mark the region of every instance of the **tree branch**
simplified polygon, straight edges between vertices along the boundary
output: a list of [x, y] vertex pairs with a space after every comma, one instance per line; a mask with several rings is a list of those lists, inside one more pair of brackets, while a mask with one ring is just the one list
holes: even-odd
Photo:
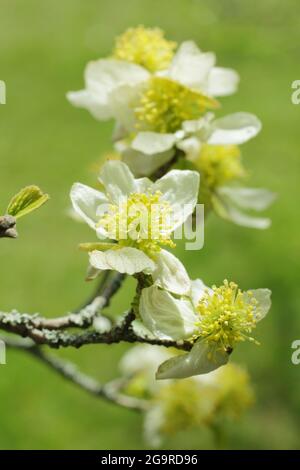
[[108, 306], [113, 295], [117, 292], [121, 285], [124, 278], [123, 274], [118, 273], [104, 290], [101, 296], [94, 298], [91, 304], [88, 305], [83, 308], [77, 313], [71, 313], [62, 317], [50, 318], [46, 318], [42, 317], [37, 314], [33, 315], [19, 313], [18, 311], [13, 311], [9, 313], [0, 312], [0, 328], [10, 332], [19, 334], [22, 336], [27, 336], [35, 338], [31, 336], [31, 332], [34, 336], [34, 330], [57, 330], [69, 328], [87, 328], [91, 326], [96, 315], [103, 309]]
[[[114, 344], [122, 342], [133, 343], [137, 342], [168, 347], [174, 347], [187, 351], [191, 349], [192, 343], [185, 341], [180, 341], [162, 340], [152, 337], [145, 337], [137, 335], [132, 328], [131, 324], [134, 319], [134, 314], [131, 309], [123, 318], [122, 322], [112, 327], [109, 331], [103, 332], [92, 330], [76, 334], [61, 330], [62, 324], [64, 328], [70, 327], [81, 326], [74, 320], [78, 317], [82, 325], [86, 325], [84, 318], [79, 315], [74, 314], [56, 319], [46, 320], [26, 314], [21, 314], [17, 312], [7, 313], [0, 313], [0, 329], [24, 337], [28, 337], [33, 340], [36, 344], [50, 346], [51, 348], [70, 347], [80, 348], [84, 345], [93, 344]], [[45, 325], [50, 325], [52, 329], [46, 328]], [[54, 329], [55, 321], [58, 328]]]
[[3, 215], [5, 216], [0, 216], [0, 238], [16, 238], [18, 235], [16, 229], [16, 218], [10, 215]]
[[45, 364], [65, 379], [76, 385], [90, 394], [104, 399], [117, 405], [138, 411], [144, 411], [147, 407], [147, 402], [143, 400], [128, 396], [119, 392], [124, 383], [120, 380], [115, 380], [105, 384], [101, 384], [93, 378], [79, 371], [76, 365], [72, 363], [47, 354], [39, 347], [29, 340], [14, 339], [5, 337], [6, 338], [1, 338], [8, 348], [16, 349], [25, 351]]
[[[121, 286], [123, 281], [126, 276], [120, 273], [114, 273], [112, 277], [112, 272], [107, 270], [103, 272], [101, 277], [96, 288], [92, 294], [82, 305], [78, 310], [77, 313], [81, 313], [79, 312], [86, 307], [91, 304], [96, 297], [102, 296], [107, 298], [107, 304], [104, 306], [108, 306], [110, 298], [114, 295]], [[110, 283], [107, 282], [110, 281]]]

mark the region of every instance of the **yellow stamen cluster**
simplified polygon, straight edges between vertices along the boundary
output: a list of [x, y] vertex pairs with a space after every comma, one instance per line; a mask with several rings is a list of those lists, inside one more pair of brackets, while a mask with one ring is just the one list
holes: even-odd
[[176, 42], [166, 40], [164, 37], [164, 32], [158, 28], [146, 28], [143, 26], [139, 26], [135, 28], [130, 28], [117, 38], [115, 48], [113, 52], [113, 56], [118, 59], [138, 64], [153, 72], [164, 69], [168, 67], [174, 55], [174, 51], [177, 46]]
[[156, 397], [156, 401], [163, 407], [164, 415], [164, 419], [161, 425], [160, 432], [167, 435], [171, 435], [179, 431], [195, 426], [212, 424], [221, 417], [238, 418], [247, 408], [253, 404], [254, 398], [254, 394], [247, 371], [237, 365], [230, 363], [225, 366], [220, 368], [211, 376], [199, 376], [196, 380], [192, 378], [184, 380], [173, 381], [160, 389]]
[[183, 122], [187, 120], [193, 120], [197, 119], [209, 108], [217, 107], [218, 103], [213, 99], [202, 94], [166, 77], [152, 77], [149, 82], [147, 88], [143, 91], [139, 102], [135, 109], [135, 113], [137, 121], [136, 126], [139, 131], [152, 131], [162, 133], [172, 133], [180, 129]]
[[118, 204], [111, 204], [108, 209], [97, 225], [102, 227], [107, 231], [109, 238], [116, 240], [120, 246], [128, 246], [138, 248], [151, 255], [160, 250], [160, 245], [164, 245], [174, 248], [175, 244], [171, 239], [171, 231], [170, 227], [171, 213], [171, 209], [170, 204], [166, 201], [162, 200], [162, 194], [159, 190], [154, 193], [145, 194], [143, 193], [133, 193], [126, 199]]
[[165, 417], [160, 430], [163, 434], [171, 435], [179, 431], [203, 424], [209, 423], [215, 410], [216, 401], [218, 392], [216, 388], [201, 386], [195, 379], [188, 379], [175, 381], [161, 388], [156, 401], [162, 404], [164, 411]]
[[247, 291], [246, 296], [244, 294], [235, 283], [226, 281], [219, 287], [213, 286], [212, 293], [208, 291], [204, 294], [197, 307], [200, 318], [198, 325], [199, 327], [200, 336], [210, 343], [215, 344], [218, 349], [228, 352], [232, 350], [236, 343], [246, 340], [255, 341], [249, 334], [256, 325], [259, 312], [257, 302], [251, 291]]
[[239, 418], [246, 409], [254, 403], [254, 392], [251, 386], [250, 378], [246, 370], [236, 364], [228, 363], [225, 367], [221, 367], [215, 375], [216, 386], [219, 388], [219, 399], [218, 408], [219, 412], [224, 413], [228, 416], [234, 418]]
[[214, 189], [219, 186], [221, 186], [228, 182], [245, 176], [245, 171], [242, 165], [240, 151], [236, 145], [216, 145], [204, 144], [201, 149], [198, 159], [194, 162], [196, 166], [201, 172], [202, 180], [210, 189]]

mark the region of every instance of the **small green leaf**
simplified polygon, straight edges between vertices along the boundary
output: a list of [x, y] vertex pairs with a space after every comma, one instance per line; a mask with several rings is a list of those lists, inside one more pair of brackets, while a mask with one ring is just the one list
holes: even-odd
[[92, 242], [90, 243], [81, 243], [79, 246], [79, 248], [83, 251], [85, 251], [90, 252], [95, 250], [99, 251], [103, 251], [111, 249], [118, 249], [119, 247], [116, 243], [102, 242]]
[[49, 195], [42, 192], [40, 188], [34, 185], [32, 185], [24, 188], [19, 191], [11, 200], [8, 206], [7, 210], [7, 214], [14, 216], [15, 218], [19, 218], [26, 215], [42, 206], [49, 198]]

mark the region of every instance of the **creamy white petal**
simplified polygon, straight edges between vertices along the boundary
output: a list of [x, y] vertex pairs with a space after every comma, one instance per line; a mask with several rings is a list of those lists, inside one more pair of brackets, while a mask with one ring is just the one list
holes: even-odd
[[175, 151], [173, 148], [165, 152], [159, 154], [149, 155], [136, 151], [131, 148], [126, 148], [122, 154], [123, 160], [129, 167], [135, 176], [149, 175], [153, 174], [156, 170], [166, 163], [171, 160], [174, 155]]
[[271, 220], [268, 218], [255, 217], [244, 212], [240, 209], [237, 206], [231, 199], [223, 195], [219, 194], [212, 198], [213, 208], [218, 215], [226, 220], [232, 221], [232, 222], [245, 227], [260, 229], [267, 229], [271, 224]]
[[236, 209], [231, 209], [230, 212], [230, 220], [235, 223], [242, 226], [250, 228], [260, 229], [263, 230], [269, 228], [271, 224], [271, 219], [267, 218], [259, 217], [255, 217], [244, 213]]
[[184, 151], [187, 159], [191, 161], [195, 161], [199, 156], [201, 148], [201, 142], [198, 138], [194, 137], [189, 137], [177, 143], [177, 147], [183, 151]]
[[200, 132], [201, 138], [203, 133], [206, 135], [210, 129], [211, 124], [214, 119], [214, 113], [210, 112], [207, 112], [204, 116], [197, 120], [188, 120], [183, 122], [182, 127], [185, 133], [189, 133], [192, 134], [197, 133], [197, 136]]
[[89, 110], [96, 119], [103, 120], [109, 119], [115, 116], [115, 110], [111, 102], [113, 92], [123, 85], [129, 85], [133, 88], [149, 78], [149, 73], [142, 67], [128, 62], [111, 59], [100, 59], [100, 60], [89, 62], [85, 70], [85, 89], [77, 92], [68, 92], [67, 97], [72, 104]]
[[85, 76], [86, 88], [94, 92], [102, 94], [107, 94], [114, 90], [119, 86], [128, 84], [132, 86], [137, 85], [148, 79], [150, 75], [148, 71], [139, 65], [124, 61], [113, 59], [102, 59], [90, 62], [87, 66], [85, 72]]
[[238, 145], [243, 143], [256, 136], [260, 131], [262, 126], [260, 120], [254, 115], [249, 113], [239, 112], [215, 120], [211, 123], [210, 134], [207, 142], [210, 144], [223, 145], [230, 144], [234, 144]]
[[141, 84], [149, 78], [149, 72], [139, 65], [123, 61], [112, 59], [101, 59], [87, 65], [85, 76], [87, 89], [98, 96], [101, 96], [102, 101], [106, 103], [106, 106], [109, 111], [109, 117], [113, 117], [128, 130], [133, 130], [134, 116], [133, 108], [134, 104], [138, 98], [138, 95]]
[[147, 155], [151, 155], [164, 152], [172, 148], [176, 141], [176, 137], [175, 134], [161, 134], [154, 132], [139, 132], [132, 142], [131, 147], [135, 150], [143, 153]]
[[103, 251], [94, 251], [89, 253], [91, 265], [100, 270], [114, 270], [121, 273], [132, 275], [139, 272], [151, 273], [155, 268], [154, 262], [146, 255], [141, 251], [137, 249], [129, 247], [125, 247], [119, 249]]
[[271, 290], [270, 290], [266, 288], [262, 288], [258, 289], [251, 289], [252, 295], [249, 295], [246, 291], [244, 294], [244, 299], [250, 303], [253, 298], [257, 300], [258, 304], [257, 308], [258, 310], [258, 314], [256, 317], [257, 321], [259, 321], [265, 318], [271, 307], [271, 294], [272, 294]]
[[266, 189], [262, 189], [241, 187], [227, 187], [223, 186], [218, 189], [218, 193], [223, 196], [227, 197], [239, 207], [243, 209], [252, 209], [257, 211], [261, 211], [269, 207], [275, 200], [277, 196], [276, 194]]
[[119, 203], [123, 198], [128, 196], [136, 190], [135, 181], [133, 175], [126, 164], [117, 160], [113, 161], [113, 160], [105, 163], [101, 171], [99, 178], [102, 183], [105, 187], [106, 192], [111, 200], [116, 203]]
[[71, 189], [70, 196], [73, 207], [77, 214], [91, 227], [95, 229], [97, 223], [99, 219], [99, 207], [107, 208], [107, 203], [108, 201], [106, 197], [103, 193], [83, 184], [79, 183], [74, 183]]
[[206, 290], [212, 291], [203, 283], [204, 282], [200, 279], [196, 279], [191, 281], [191, 296], [194, 306], [198, 306], [197, 305], [203, 296]]
[[142, 177], [135, 180], [136, 192], [141, 193], [146, 193], [152, 189], [153, 183], [150, 179], [146, 177]]
[[135, 334], [140, 337], [143, 338], [149, 338], [154, 339], [156, 338], [154, 334], [151, 332], [149, 330], [143, 323], [140, 319], [135, 319], [132, 323], [132, 328]]
[[73, 91], [68, 92], [66, 96], [68, 100], [73, 106], [81, 108], [86, 109], [90, 112], [95, 119], [100, 120], [107, 120], [113, 117], [111, 111], [109, 104], [107, 100], [107, 96], [103, 96], [92, 91], [83, 89], [85, 90]]
[[210, 52], [204, 53], [200, 51], [196, 44], [192, 41], [187, 41], [182, 43], [174, 57], [168, 72], [169, 77], [179, 82], [186, 86], [194, 88], [204, 92], [206, 91], [206, 84], [210, 71], [214, 65], [215, 61], [215, 55]]
[[[227, 363], [229, 358], [229, 354], [214, 350], [209, 344], [202, 341], [197, 341], [189, 353], [180, 355], [170, 359], [159, 366], [156, 376], [157, 379], [170, 379], [172, 378], [179, 379], [201, 374], [206, 374]], [[212, 354], [212, 358], [208, 357]]]
[[155, 372], [160, 363], [166, 360], [171, 357], [171, 355], [167, 348], [145, 344], [140, 344], [129, 349], [122, 358], [120, 362], [120, 369], [122, 373], [128, 376], [132, 376], [135, 374], [143, 371], [154, 376], [155, 376]]
[[227, 68], [217, 67], [213, 67], [210, 71], [208, 78], [208, 86], [207, 91], [208, 95], [217, 96], [226, 96], [235, 93], [238, 87], [239, 81], [239, 75], [235, 70]]
[[154, 285], [150, 287], [143, 289], [140, 300], [139, 311], [143, 322], [148, 329], [156, 336], [162, 339], [169, 339], [180, 340], [191, 336], [195, 330], [195, 322], [197, 318], [194, 312], [193, 307], [190, 301], [175, 299], [171, 294]]
[[162, 192], [163, 195], [163, 199], [169, 202], [173, 210], [172, 225], [172, 229], [174, 230], [183, 223], [192, 214], [198, 199], [200, 176], [198, 172], [187, 170], [171, 170], [154, 184], [153, 188]]
[[202, 129], [203, 125], [203, 118], [201, 118], [197, 120], [188, 120], [183, 122], [182, 125], [183, 130], [188, 134], [192, 134], [197, 132]]
[[110, 107], [112, 116], [116, 119], [120, 126], [127, 130], [127, 134], [136, 131], [135, 126], [135, 117], [134, 108], [135, 108], [139, 98], [141, 88], [139, 85], [133, 86], [129, 84], [124, 84], [115, 89], [110, 92], [108, 96], [108, 100]]
[[184, 266], [176, 256], [166, 250], [162, 249], [157, 255], [155, 259], [156, 266], [156, 270], [152, 273], [152, 277], [155, 284], [165, 289], [170, 292], [180, 295], [189, 295], [191, 287], [191, 283], [188, 275]]

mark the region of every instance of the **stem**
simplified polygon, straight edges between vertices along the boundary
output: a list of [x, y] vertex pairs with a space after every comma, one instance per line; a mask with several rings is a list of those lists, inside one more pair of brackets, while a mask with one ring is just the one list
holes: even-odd
[[0, 217], [0, 238], [16, 238], [18, 235], [16, 229], [16, 218], [10, 215], [5, 215]]
[[144, 411], [147, 407], [147, 403], [143, 400], [128, 396], [120, 393], [123, 383], [116, 380], [103, 384], [100, 383], [93, 378], [79, 371], [76, 365], [72, 363], [47, 354], [40, 348], [30, 341], [24, 340], [14, 340], [10, 338], [2, 338], [8, 348], [18, 349], [25, 351], [45, 364], [65, 379], [76, 385], [90, 394], [104, 399], [117, 405], [138, 411]]

